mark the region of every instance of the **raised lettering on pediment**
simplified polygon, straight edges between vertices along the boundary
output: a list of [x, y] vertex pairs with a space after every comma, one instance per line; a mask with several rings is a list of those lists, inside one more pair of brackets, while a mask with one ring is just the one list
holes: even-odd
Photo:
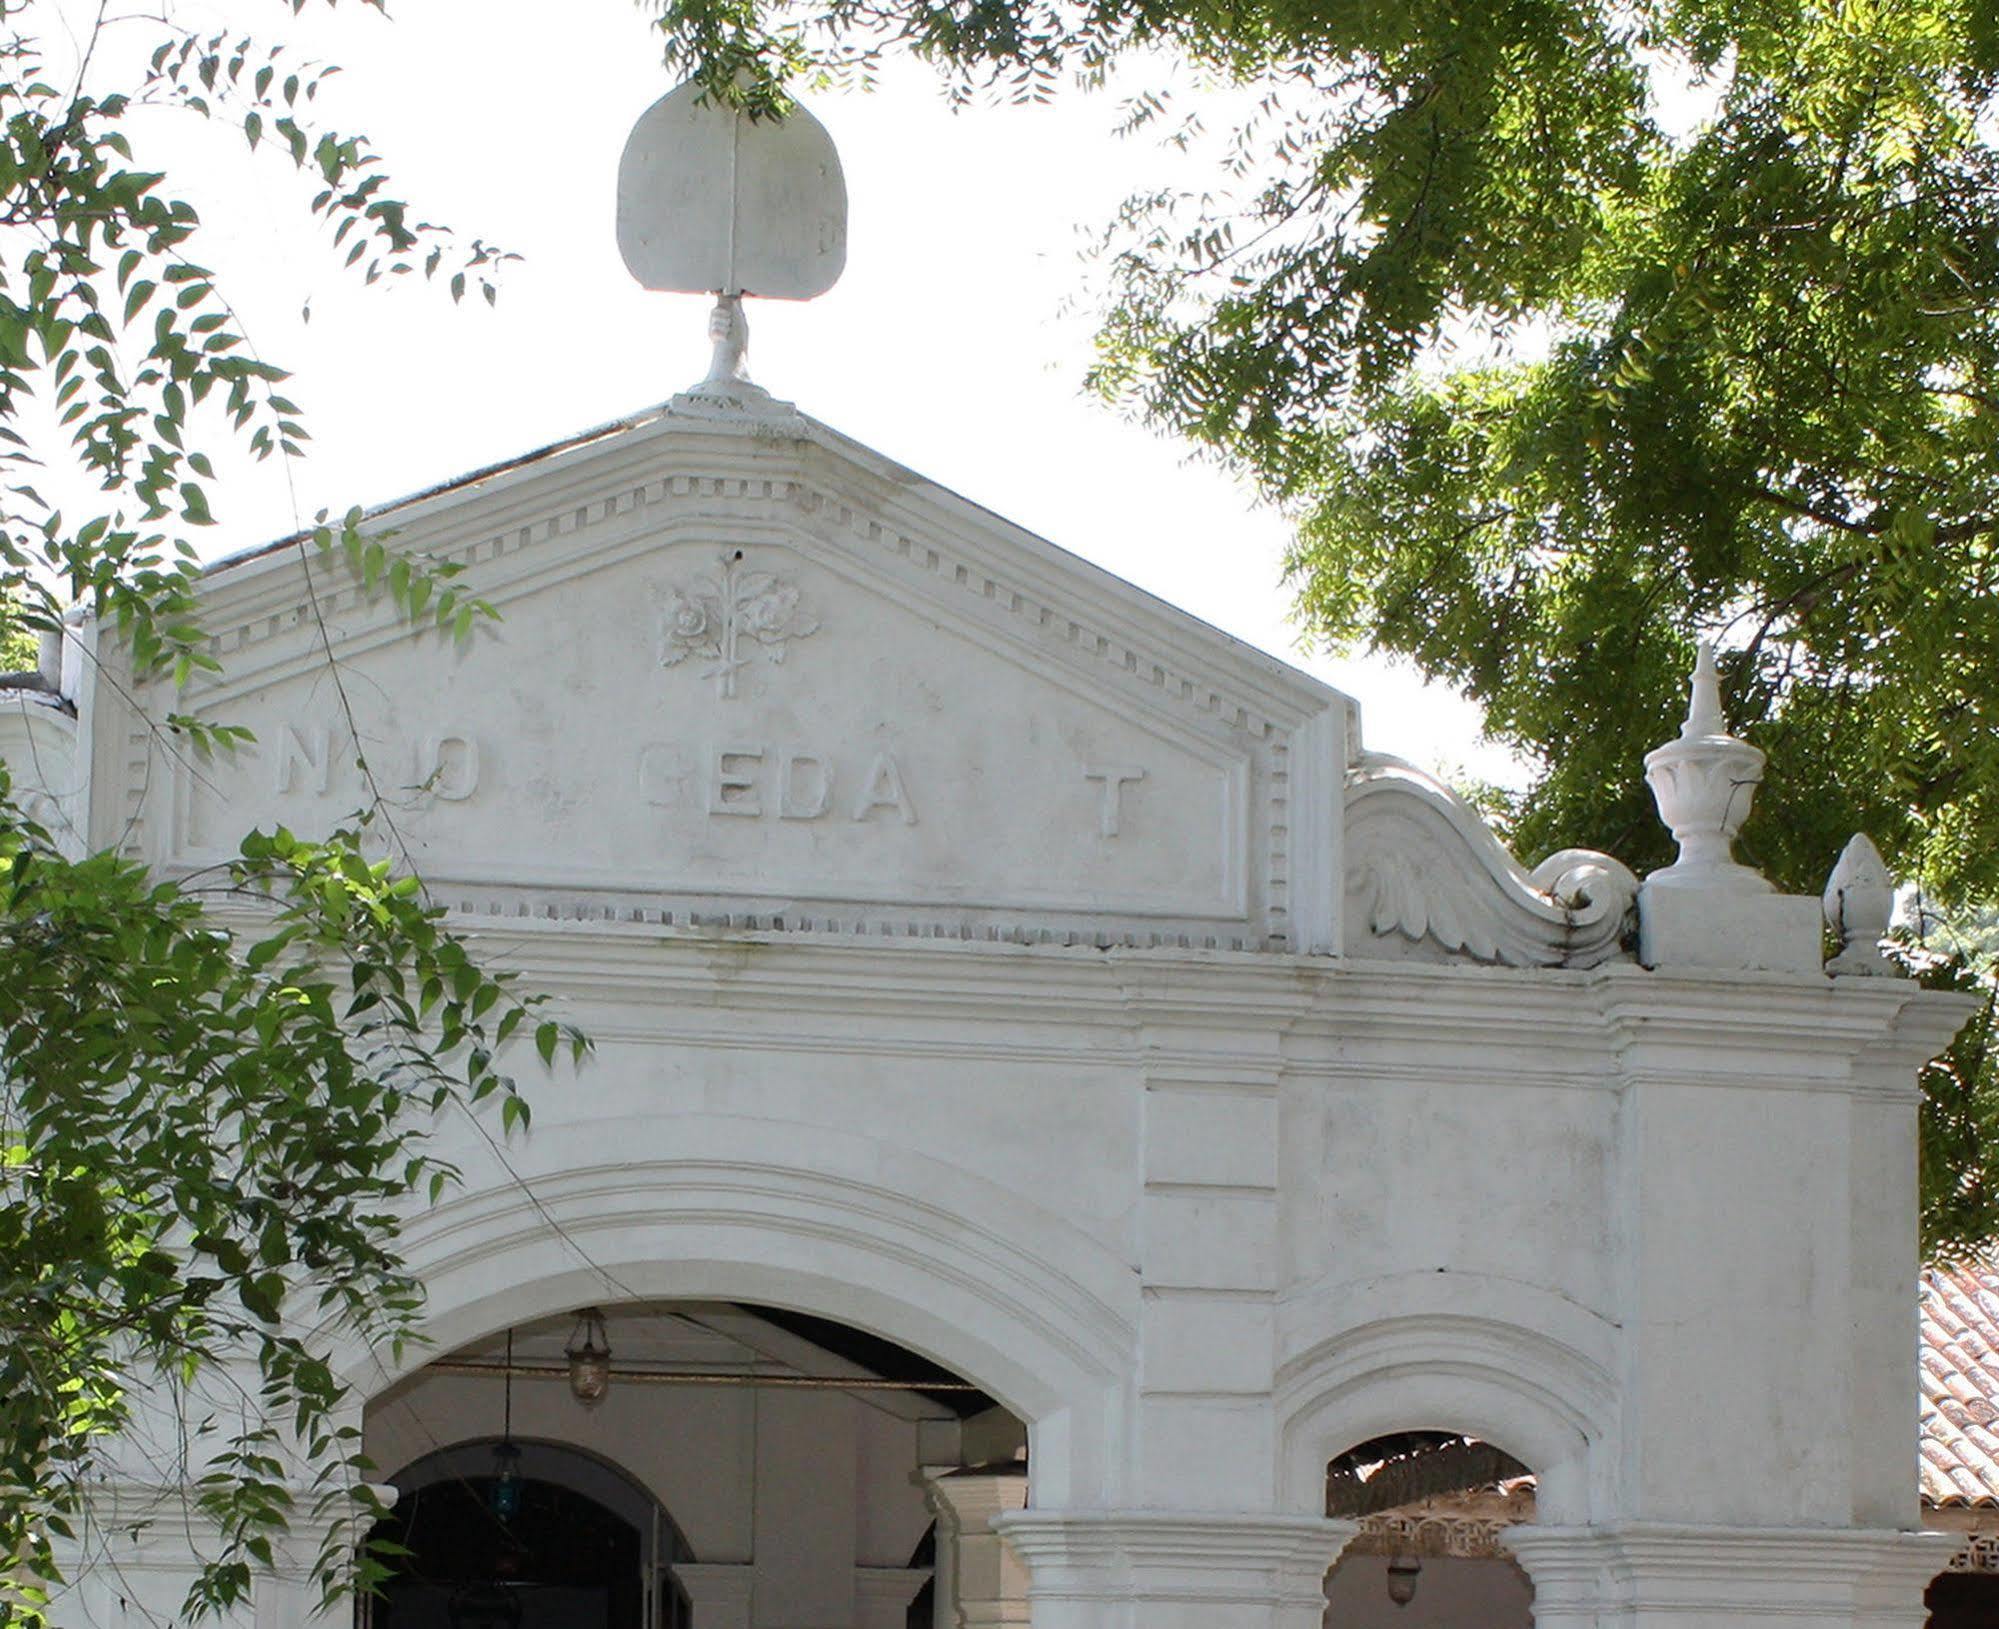
[[[148, 835], [162, 860], [211, 865], [253, 824], [323, 828], [365, 801], [353, 762], [361, 740], [416, 861], [442, 897], [471, 910], [627, 918], [633, 913], [854, 924], [854, 931], [1076, 937], [1234, 947], [1325, 940], [1327, 870], [1305, 825], [1331, 813], [1343, 722], [1318, 686], [1273, 676], [1269, 666], [981, 513], [934, 505], [921, 486], [876, 487], [870, 470], [846, 486], [839, 455], [758, 444], [749, 473], [687, 475], [672, 451], [630, 460], [637, 481], [561, 509], [562, 524], [476, 531], [469, 564], [502, 620], [456, 647], [343, 606], [352, 722], [329, 706], [320, 652], [279, 620], [241, 613], [256, 642], [223, 649], [226, 676], [201, 710], [256, 730], [256, 746], [176, 788], [176, 818]], [[523, 488], [507, 500], [525, 519], [538, 501]], [[425, 536], [424, 547], [466, 552], [451, 536]]]

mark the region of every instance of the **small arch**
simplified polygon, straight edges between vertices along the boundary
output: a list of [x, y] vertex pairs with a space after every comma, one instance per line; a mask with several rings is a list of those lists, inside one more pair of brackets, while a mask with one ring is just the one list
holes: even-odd
[[[667, 1560], [697, 1560], [673, 1515], [655, 1492], [626, 1467], [607, 1456], [570, 1442], [521, 1434], [508, 1439], [521, 1452], [520, 1471], [525, 1476], [559, 1481], [643, 1530], [656, 1512], [665, 1530]], [[404, 1497], [439, 1483], [452, 1483], [489, 1474], [499, 1437], [467, 1438], [427, 1450], [382, 1477]]]
[[1281, 1496], [1292, 1509], [1315, 1513], [1323, 1507], [1325, 1466], [1357, 1443], [1412, 1429], [1445, 1429], [1491, 1443], [1536, 1470], [1540, 1521], [1586, 1523], [1607, 1503], [1615, 1457], [1615, 1386], [1607, 1370], [1574, 1348], [1521, 1325], [1473, 1315], [1430, 1312], [1383, 1318], [1349, 1328], [1319, 1343], [1283, 1368], [1278, 1386]]
[[[671, 1569], [691, 1556], [672, 1516], [636, 1477], [608, 1459], [563, 1442], [527, 1437], [465, 1439], [418, 1456], [390, 1478], [398, 1494], [392, 1510], [374, 1527], [374, 1538], [389, 1541], [388, 1572], [366, 1621], [394, 1629], [553, 1629], [596, 1622], [606, 1629], [677, 1629], [691, 1618], [685, 1595]], [[499, 1489], [509, 1482], [514, 1490], [509, 1508], [500, 1509]]]

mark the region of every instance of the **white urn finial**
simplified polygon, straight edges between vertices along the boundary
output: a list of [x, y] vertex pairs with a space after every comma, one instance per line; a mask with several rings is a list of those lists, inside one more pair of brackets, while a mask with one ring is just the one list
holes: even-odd
[[1887, 937], [1895, 903], [1895, 883], [1892, 875], [1873, 841], [1864, 833], [1855, 835], [1844, 848], [1830, 876], [1823, 897], [1825, 919], [1841, 948], [1826, 964], [1828, 972], [1837, 975], [1880, 976], [1897, 974], [1900, 970], [1882, 951], [1881, 942]]
[[1755, 789], [1762, 777], [1766, 756], [1754, 746], [1729, 734], [1721, 711], [1719, 685], [1711, 643], [1702, 640], [1691, 685], [1689, 710], [1679, 737], [1647, 755], [1644, 770], [1662, 818], [1680, 847], [1674, 864], [1650, 875], [1648, 884], [1684, 888], [1717, 888], [1768, 893], [1772, 886], [1763, 876], [1733, 859], [1733, 842], [1749, 814]]

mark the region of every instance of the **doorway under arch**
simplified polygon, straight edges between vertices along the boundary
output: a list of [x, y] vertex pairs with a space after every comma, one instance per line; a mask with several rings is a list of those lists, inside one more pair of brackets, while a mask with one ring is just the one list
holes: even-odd
[[1510, 1524], [1534, 1519], [1534, 1477], [1529, 1467], [1489, 1442], [1448, 1430], [1409, 1430], [1372, 1438], [1335, 1457], [1326, 1468], [1326, 1515], [1359, 1523], [1360, 1529], [1326, 1579], [1326, 1629], [1533, 1629], [1533, 1586], [1499, 1537]]
[[[815, 1314], [740, 1302], [638, 1301], [559, 1310], [453, 1347], [378, 1395], [363, 1414], [368, 1452], [400, 1491], [384, 1536], [410, 1550], [367, 1629], [682, 1629], [713, 1624], [852, 1623], [859, 1629], [902, 1629], [934, 1566], [922, 1556], [925, 1536], [968, 1477], [1025, 1490], [1027, 1426], [974, 1382], [873, 1332]], [[580, 1326], [594, 1329], [607, 1347], [608, 1388], [579, 1385], [567, 1357]]]
[[368, 1607], [369, 1629], [687, 1629], [692, 1617], [687, 1595], [674, 1576], [674, 1564], [691, 1558], [671, 1516], [639, 1483], [613, 1464], [558, 1442], [512, 1439], [463, 1442], [427, 1453], [395, 1476], [396, 1506], [369, 1534], [392, 1573]]

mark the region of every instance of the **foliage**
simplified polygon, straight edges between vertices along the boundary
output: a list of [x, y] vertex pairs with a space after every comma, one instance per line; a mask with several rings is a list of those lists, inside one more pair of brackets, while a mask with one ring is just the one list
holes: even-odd
[[[420, 1293], [395, 1256], [398, 1205], [436, 1195], [454, 1174], [426, 1149], [439, 1114], [496, 1110], [499, 1136], [526, 1122], [528, 1106], [500, 1059], [530, 1035], [543, 1063], [585, 1044], [468, 953], [402, 865], [378, 810], [320, 837], [251, 832], [234, 862], [209, 875], [162, 878], [111, 852], [83, 855], [36, 824], [0, 778], [0, 1624], [40, 1618], [74, 1530], [85, 1476], [189, 1488], [188, 1529], [210, 1535], [191, 1610], [233, 1602], [301, 1514], [313, 1514], [321, 1582], [346, 1584], [355, 1521], [370, 1515], [346, 1385], [328, 1356], [339, 1341], [391, 1348], [407, 1333]], [[366, 279], [416, 274], [491, 297], [501, 251], [416, 222], [362, 138], [317, 125], [312, 110], [324, 74], [252, 39], [188, 33], [167, 14], [95, 22], [71, 63], [51, 67], [45, 49], [78, 20], [47, 0], [0, 0], [0, 645], [16, 650], [78, 609], [100, 619], [103, 685], [183, 684], [218, 666], [202, 626], [195, 536], [213, 519], [203, 435], [237, 436], [257, 457], [298, 457], [306, 434], [281, 369], [258, 356], [198, 250], [202, 222], [163, 173], [142, 163], [142, 108], [166, 108], [226, 126], [296, 171], [337, 252]], [[307, 528], [294, 543], [388, 597], [411, 623], [464, 635], [492, 610], [452, 580], [454, 568], [396, 550], [351, 514]], [[172, 716], [170, 751], [228, 753], [247, 731], [191, 712]], [[155, 1396], [186, 1416], [185, 1440], [112, 1439]], [[133, 83], [99, 85], [135, 30], [150, 30]], [[64, 514], [43, 490], [92, 494], [81, 513]]]
[[[359, 1337], [395, 1348], [420, 1304], [420, 1289], [396, 1261], [394, 1204], [411, 1193], [435, 1198], [455, 1173], [425, 1150], [425, 1129], [449, 1105], [499, 1100], [503, 1129], [527, 1120], [527, 1104], [494, 1055], [532, 1014], [505, 977], [481, 971], [422, 898], [416, 880], [366, 856], [358, 826], [311, 843], [282, 830], [251, 834], [224, 876], [205, 888], [161, 882], [111, 852], [65, 863], [41, 831], [9, 815], [0, 833], [0, 1253], [0, 1549], [45, 1583], [56, 1579], [50, 1537], [71, 1537], [79, 1480], [129, 1414], [131, 1391], [194, 1386], [217, 1375], [241, 1390], [237, 1425], [205, 1424], [178, 1450], [140, 1442], [146, 1479], [170, 1487], [189, 1476], [220, 1541], [190, 1600], [196, 1607], [225, 1605], [248, 1586], [251, 1563], [266, 1563], [305, 1493], [325, 1528], [317, 1568], [329, 1587], [344, 1582], [354, 1517], [369, 1513], [357, 1430], [341, 1418], [348, 1390], [330, 1364], [331, 1341]], [[546, 1018], [533, 1027], [545, 1062], [566, 1037]], [[14, 1606], [40, 1605], [31, 1589]]]
[[[1046, 96], [1062, 81], [1190, 68], [1249, 107], [1200, 184], [1135, 196], [1108, 231], [1096, 386], [1251, 476], [1298, 521], [1290, 568], [1308, 637], [1402, 654], [1481, 702], [1489, 730], [1537, 766], [1508, 813], [1522, 851], [1601, 845], [1644, 867], [1668, 856], [1641, 779], [1642, 754], [1673, 732], [1697, 635], [1718, 640], [1731, 719], [1771, 754], [1745, 850], [1784, 887], [1816, 893], [1845, 838], [1864, 828], [1937, 907], [1960, 914], [1999, 900], [1999, 13], [1989, 0], [1243, 0], [1115, 0], [1080, 8], [1023, 0], [668, 0], [661, 18], [673, 55], [752, 108], [775, 107], [801, 78], [850, 76], [897, 49], [937, 62], [955, 83]], [[1127, 126], [1191, 140], [1206, 109], [1148, 89], [1127, 104]], [[1999, 1196], [1999, 1147], [1977, 1138], [1953, 1146], [1982, 1171], [1975, 1190]], [[1958, 1220], [1985, 1239], [1999, 1233], [1998, 1196]], [[1961, 1185], [1931, 1162], [1931, 1197]]]
[[0, 673], [19, 673], [31, 670], [36, 666], [39, 653], [39, 643], [30, 630], [20, 623], [18, 606], [0, 603]]
[[1982, 994], [1984, 1003], [1944, 1053], [1925, 1067], [1922, 1079], [1924, 1096], [1919, 1128], [1921, 1164], [1926, 1177], [1920, 1196], [1926, 1259], [1950, 1261], [1981, 1258], [1989, 1252], [1992, 1240], [1990, 1218], [1999, 1207], [1991, 1149], [1999, 1140], [1999, 1094], [1989, 1086], [1994, 1065], [1995, 1020], [1999, 1020], [1988, 960], [1976, 971], [1961, 959], [1918, 969], [1929, 985]]

